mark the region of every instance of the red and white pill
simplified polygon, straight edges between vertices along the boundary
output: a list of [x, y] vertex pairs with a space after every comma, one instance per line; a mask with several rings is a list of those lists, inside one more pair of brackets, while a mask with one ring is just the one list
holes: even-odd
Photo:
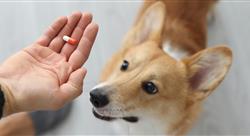
[[76, 45], [77, 44], [77, 40], [65, 35], [63, 36], [63, 40], [70, 44], [71, 45]]

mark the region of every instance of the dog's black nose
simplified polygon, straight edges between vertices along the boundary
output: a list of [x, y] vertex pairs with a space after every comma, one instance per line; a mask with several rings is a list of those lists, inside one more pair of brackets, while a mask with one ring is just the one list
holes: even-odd
[[103, 90], [101, 89], [97, 89], [99, 88], [92, 90], [90, 93], [90, 100], [93, 105], [98, 108], [106, 106], [109, 102], [109, 100], [107, 96], [108, 95], [105, 95]]

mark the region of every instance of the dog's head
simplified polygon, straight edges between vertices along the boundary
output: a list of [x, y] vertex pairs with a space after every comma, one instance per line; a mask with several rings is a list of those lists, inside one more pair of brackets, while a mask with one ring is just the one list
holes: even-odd
[[209, 95], [218, 85], [222, 81], [230, 66], [232, 55], [230, 50], [225, 47], [216, 47], [203, 50], [191, 56], [181, 60], [177, 60], [173, 58], [164, 51], [161, 44], [162, 32], [164, 26], [166, 10], [164, 4], [160, 3], [156, 3], [147, 10], [137, 23], [126, 36], [122, 47], [111, 59], [106, 65], [101, 77], [101, 83], [94, 88], [90, 93], [90, 100], [94, 106], [93, 111], [96, 117], [106, 120], [111, 120], [117, 118], [121, 118], [131, 122], [135, 122], [143, 118], [152, 117], [169, 117], [173, 119], [183, 116], [188, 105], [192, 105], [194, 103], [198, 103]]

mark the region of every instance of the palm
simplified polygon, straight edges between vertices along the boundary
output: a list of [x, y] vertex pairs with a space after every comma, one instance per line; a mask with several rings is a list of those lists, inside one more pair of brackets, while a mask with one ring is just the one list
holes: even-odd
[[[59, 54], [48, 48], [38, 45], [34, 45], [27, 48], [8, 59], [1, 67], [4, 71], [8, 71], [5, 75], [12, 83], [13, 90], [18, 89], [23, 94], [28, 94], [28, 100], [34, 98], [34, 95], [43, 95], [44, 100], [42, 101], [47, 101], [47, 98], [52, 98], [53, 90], [55, 91], [59, 90], [60, 86], [66, 82], [69, 76], [72, 72], [72, 67], [66, 60], [63, 56]], [[36, 90], [32, 92], [34, 93], [25, 92], [31, 90]], [[14, 97], [21, 94], [15, 93]]]
[[[68, 17], [69, 18], [63, 17], [59, 18], [33, 45], [24, 49], [11, 57], [4, 62], [1, 67], [0, 73], [2, 77], [8, 77], [9, 82], [12, 90], [19, 90], [12, 93], [17, 100], [16, 104], [18, 108], [22, 109], [31, 110], [38, 106], [41, 109], [53, 108], [54, 107], [53, 103], [57, 103], [56, 107], [61, 107], [65, 102], [73, 99], [81, 93], [81, 91], [73, 92], [74, 90], [78, 90], [82, 88], [82, 81], [86, 72], [85, 70], [81, 68], [88, 56], [97, 32], [97, 25], [91, 23], [91, 14], [82, 14], [78, 12]], [[72, 33], [71, 37], [76, 38], [79, 42], [78, 46], [73, 46], [66, 43], [62, 40], [62, 35], [69, 35]], [[22, 101], [22, 105], [18, 105], [18, 101]], [[2, 75], [1, 71], [6, 71]], [[33, 102], [31, 107], [30, 101]], [[24, 93], [26, 97], [23, 97]]]

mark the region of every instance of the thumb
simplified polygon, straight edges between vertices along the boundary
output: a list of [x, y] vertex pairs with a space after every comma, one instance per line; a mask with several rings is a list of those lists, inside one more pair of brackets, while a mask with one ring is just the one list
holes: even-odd
[[77, 97], [81, 94], [83, 89], [82, 90], [83, 86], [83, 79], [84, 79], [87, 72], [88, 71], [84, 68], [80, 68], [71, 73], [71, 75], [69, 77], [68, 81], [60, 86], [61, 101], [62, 99], [64, 102], [65, 103], [71, 101]]

